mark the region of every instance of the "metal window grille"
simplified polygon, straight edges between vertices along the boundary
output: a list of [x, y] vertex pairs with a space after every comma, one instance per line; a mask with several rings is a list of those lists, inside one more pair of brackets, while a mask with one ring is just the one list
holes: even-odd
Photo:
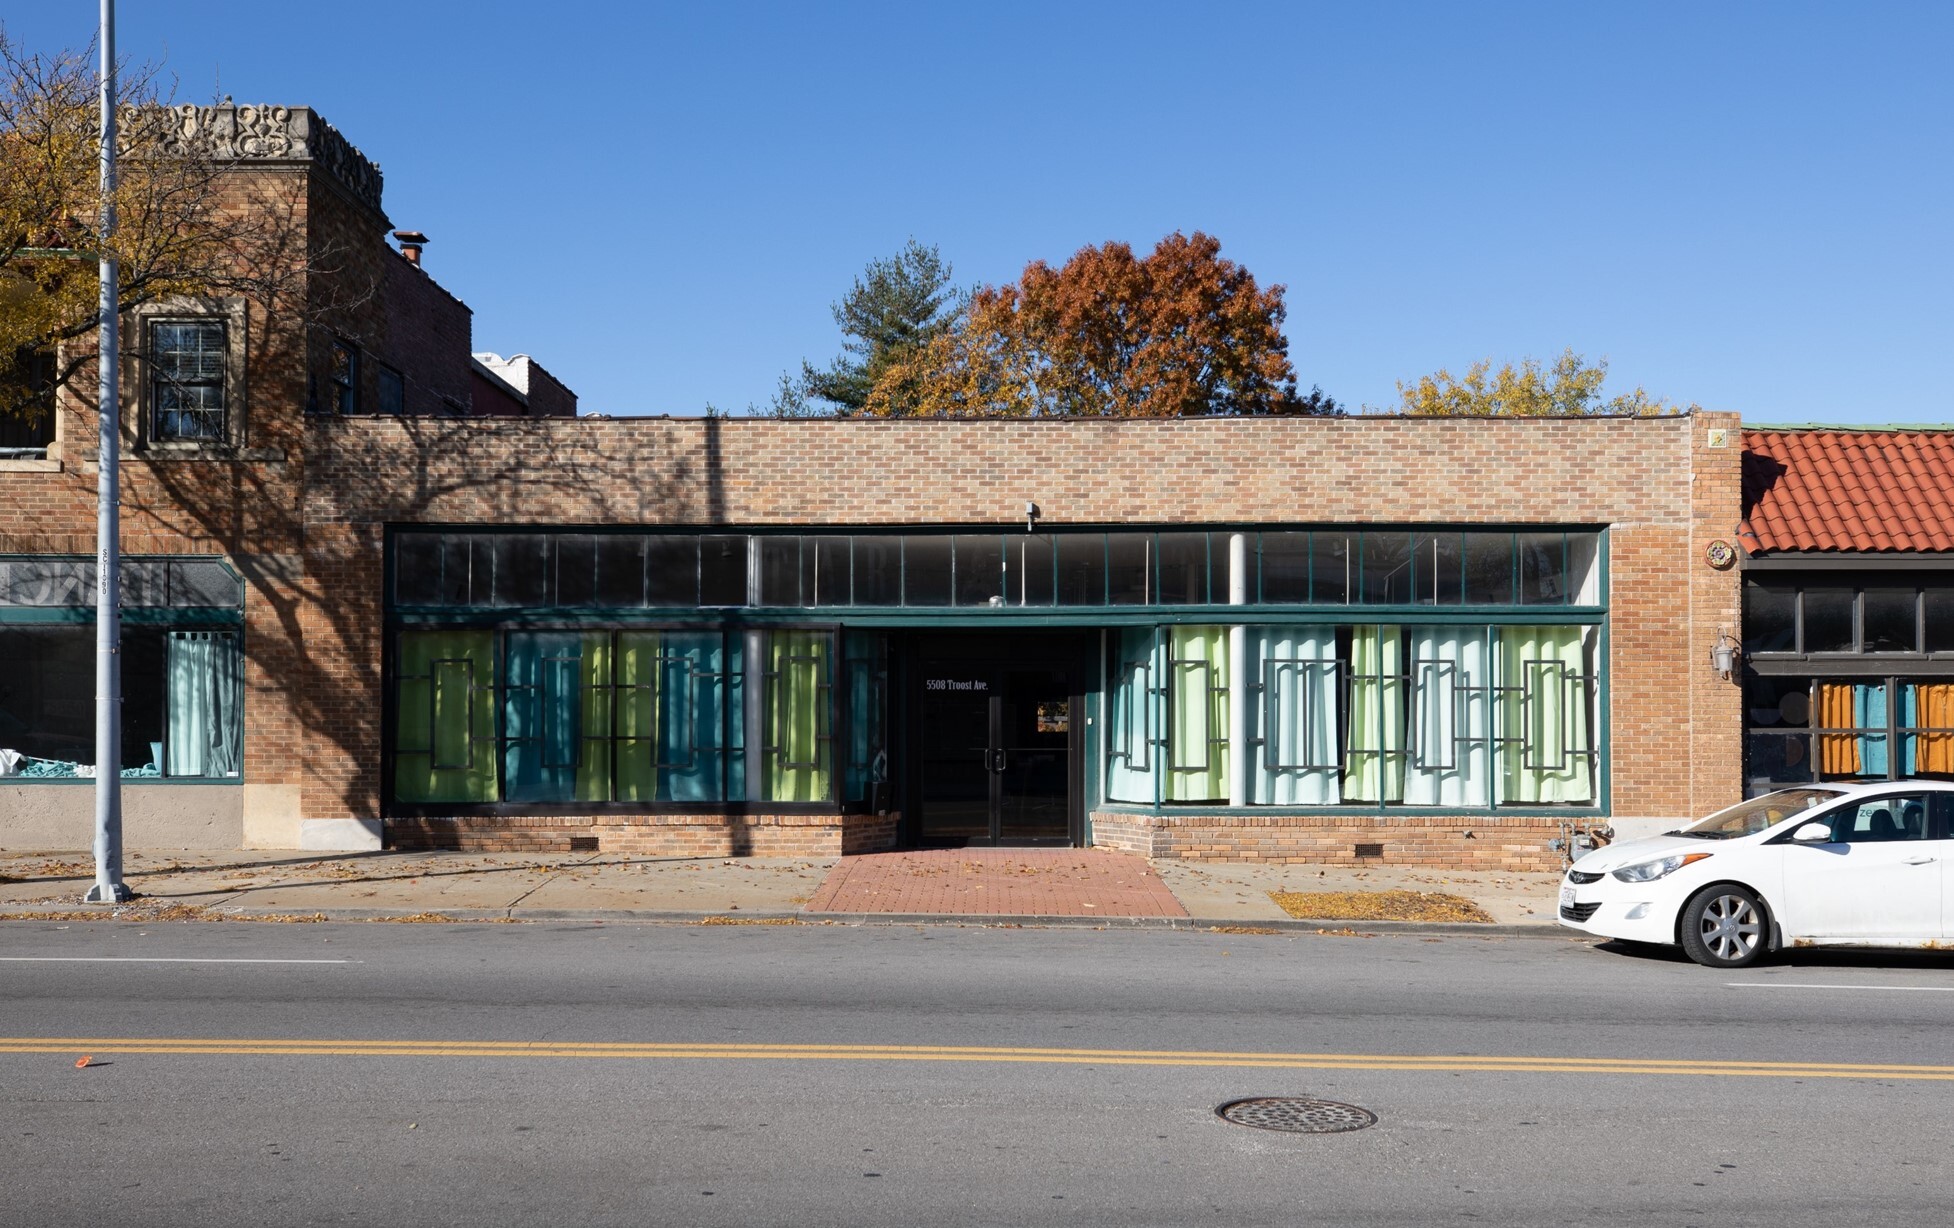
[[[1270, 772], [1334, 771], [1340, 767], [1336, 751], [1334, 708], [1324, 704], [1324, 695], [1344, 692], [1343, 662], [1292, 658], [1264, 658], [1263, 663], [1263, 735], [1257, 740], [1262, 744], [1264, 768]], [[1294, 724], [1301, 724], [1293, 743], [1302, 749], [1302, 762], [1282, 762], [1277, 748], [1292, 743], [1287, 735]], [[1332, 713], [1330, 730], [1317, 729], [1317, 713], [1327, 707]], [[1301, 711], [1300, 718], [1285, 720], [1284, 714]], [[1316, 752], [1320, 746], [1325, 757], [1320, 759]], [[1300, 690], [1300, 702], [1294, 698]]]

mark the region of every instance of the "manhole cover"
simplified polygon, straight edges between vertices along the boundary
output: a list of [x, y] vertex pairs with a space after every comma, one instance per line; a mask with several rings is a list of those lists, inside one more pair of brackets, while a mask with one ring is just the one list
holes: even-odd
[[1237, 1100], [1224, 1104], [1216, 1110], [1218, 1116], [1233, 1123], [1268, 1130], [1303, 1133], [1332, 1133], [1359, 1130], [1376, 1124], [1378, 1117], [1364, 1109], [1350, 1104], [1304, 1097], [1260, 1097]]

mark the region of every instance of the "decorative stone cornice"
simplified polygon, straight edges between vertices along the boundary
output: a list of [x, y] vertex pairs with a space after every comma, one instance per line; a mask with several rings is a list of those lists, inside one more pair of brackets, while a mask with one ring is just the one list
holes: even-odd
[[311, 108], [234, 104], [228, 99], [215, 106], [180, 105], [169, 109], [175, 120], [161, 142], [166, 151], [192, 153], [220, 161], [313, 162], [361, 203], [382, 214], [382, 170]]

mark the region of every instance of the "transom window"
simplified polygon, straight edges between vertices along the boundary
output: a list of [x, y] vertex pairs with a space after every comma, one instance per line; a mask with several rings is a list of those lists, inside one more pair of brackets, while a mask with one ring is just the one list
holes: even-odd
[[1791, 578], [1750, 581], [1744, 588], [1744, 628], [1748, 654], [1807, 654], [1930, 653], [1954, 651], [1954, 580], [1897, 578], [1855, 585], [1851, 580], [1831, 576], [1806, 580]]
[[157, 441], [220, 441], [226, 438], [226, 368], [229, 350], [226, 320], [219, 317], [178, 320], [153, 320], [149, 326], [152, 438]]
[[[397, 607], [714, 608], [914, 607], [1005, 610], [1060, 606], [1231, 605], [1232, 530], [980, 532], [824, 534], [548, 533], [401, 533], [395, 539], [393, 595]], [[1600, 606], [1599, 533], [1557, 530], [1294, 529], [1244, 532], [1241, 594], [1247, 605], [1425, 607]]]

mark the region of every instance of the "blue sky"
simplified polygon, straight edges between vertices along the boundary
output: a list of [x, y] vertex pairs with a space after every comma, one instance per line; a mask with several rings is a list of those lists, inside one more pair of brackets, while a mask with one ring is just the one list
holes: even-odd
[[[1027, 261], [1118, 238], [1143, 250], [1172, 229], [1209, 231], [1262, 281], [1288, 286], [1288, 336], [1299, 377], [1352, 406], [1393, 404], [1396, 380], [1481, 359], [1551, 358], [1565, 348], [1611, 361], [1610, 383], [1767, 422], [1954, 420], [1946, 358], [1954, 349], [1954, 3], [1900, 3], [778, 4], [338, 2], [328, 8], [122, 1], [119, 43], [129, 58], [162, 60], [187, 98], [312, 105], [383, 167], [392, 222], [429, 233], [428, 269], [475, 309], [475, 348], [530, 353], [577, 390], [585, 412], [689, 414], [765, 401], [782, 371], [838, 352], [829, 307], [864, 264], [914, 238], [939, 245], [963, 282], [1012, 280]], [[82, 45], [96, 22], [91, 0], [40, 0], [5, 16], [9, 37], [36, 49]]]

